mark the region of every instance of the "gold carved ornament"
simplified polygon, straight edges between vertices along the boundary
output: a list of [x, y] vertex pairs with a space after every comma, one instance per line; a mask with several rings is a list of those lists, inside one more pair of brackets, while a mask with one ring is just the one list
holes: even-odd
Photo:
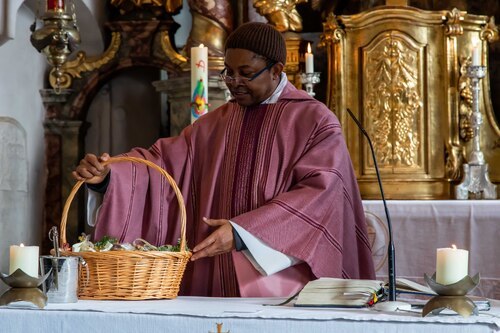
[[317, 47], [325, 47], [331, 43], [335, 44], [344, 39], [345, 35], [345, 31], [341, 27], [338, 22], [337, 18], [331, 11], [326, 18], [323, 24], [323, 28], [324, 32], [320, 37], [320, 41]]
[[223, 55], [224, 57], [224, 43], [228, 35], [228, 31], [221, 23], [214, 19], [193, 11], [192, 13], [192, 26], [188, 42], [186, 45], [184, 54], [190, 54], [187, 48], [193, 46], [198, 46], [198, 43], [202, 43], [209, 48], [209, 55], [214, 55], [209, 58], [209, 69], [222, 70], [224, 66]]
[[171, 60], [174, 64], [179, 66], [182, 70], [186, 71], [190, 69], [190, 66], [188, 62], [188, 59], [179, 53], [173, 48], [168, 31], [162, 31], [160, 34], [160, 44], [163, 51], [169, 60]]
[[277, 28], [280, 32], [293, 31], [299, 32], [303, 30], [302, 19], [296, 8], [296, 4], [305, 3], [309, 0], [253, 0], [253, 5], [254, 7], [260, 15], [266, 17], [269, 22]]
[[471, 81], [467, 74], [467, 68], [471, 65], [471, 61], [470, 57], [462, 57], [461, 60], [459, 81], [458, 81], [460, 97], [459, 108], [459, 133], [460, 139], [466, 142], [470, 141], [474, 136], [474, 130], [470, 122], [470, 118], [472, 114], [473, 100]]
[[445, 156], [445, 170], [447, 177], [454, 180], [461, 179], [462, 175], [461, 176], [461, 171], [464, 160], [464, 152], [462, 146], [451, 145], [448, 143], [446, 143]]
[[495, 24], [495, 18], [492, 16], [485, 27], [482, 30], [480, 34], [480, 39], [488, 41], [490, 44], [499, 40], [499, 30], [497, 26]]
[[299, 51], [301, 42], [300, 38], [286, 36], [285, 42], [286, 44], [286, 52], [287, 54], [286, 59], [286, 63], [283, 71], [287, 74], [288, 79], [293, 85], [299, 89], [302, 89], [302, 83], [300, 79], [299, 68], [300, 55]]
[[[480, 36], [481, 40], [486, 40], [489, 44], [499, 41], [499, 31], [498, 26], [495, 25], [495, 20], [493, 16], [489, 20], [487, 24], [481, 29]], [[496, 118], [492, 108], [491, 104], [486, 104], [486, 113], [489, 124], [491, 124], [494, 131], [496, 135], [496, 139], [492, 145], [491, 149], [496, 149], [500, 148], [500, 129]]]
[[418, 73], [417, 54], [408, 48], [396, 34], [391, 33], [382, 40], [375, 48], [367, 62], [364, 83], [366, 81], [365, 110], [372, 124], [368, 124], [379, 163], [383, 165], [392, 165], [419, 166], [416, 158], [420, 143], [418, 132], [418, 120], [422, 109], [423, 101], [418, 90]]
[[[320, 40], [318, 44], [318, 48], [326, 48], [328, 59], [334, 59], [335, 61], [332, 65], [329, 61], [327, 72], [330, 73], [344, 73], [342, 66], [343, 63], [341, 59], [342, 49], [344, 48], [345, 32], [339, 23], [336, 16], [331, 12], [330, 12], [323, 23], [323, 28], [324, 32], [320, 35]], [[340, 76], [340, 81], [335, 84], [328, 80], [327, 81], [327, 104], [336, 114], [338, 107], [338, 102], [336, 99], [337, 94], [333, 93], [333, 89], [336, 84], [340, 88], [346, 85], [344, 74]], [[331, 57], [333, 52], [335, 54], [335, 58]]]
[[[471, 140], [471, 129], [469, 119], [466, 115], [472, 113], [472, 105], [470, 84], [470, 80], [466, 75], [467, 67], [462, 63], [468, 59], [463, 59], [459, 69], [454, 62], [447, 64], [450, 72], [459, 71], [459, 79], [458, 88], [460, 96], [459, 106], [458, 136], [467, 140]], [[464, 20], [467, 13], [454, 7], [451, 11], [447, 11], [443, 18], [443, 22], [445, 26], [445, 34], [448, 40], [448, 50], [449, 58], [454, 59], [458, 57], [457, 42], [457, 36], [463, 35], [464, 30], [463, 25]], [[461, 169], [464, 157], [464, 151], [463, 146], [459, 145], [454, 139], [445, 143], [445, 173], [449, 179], [461, 179]]]
[[[82, 51], [78, 52], [75, 59], [64, 64], [62, 68], [61, 67], [62, 75], [59, 84], [59, 88], [66, 89], [72, 85], [72, 80], [75, 78], [81, 78], [81, 73], [85, 72], [89, 72], [100, 68], [111, 61], [116, 55], [120, 47], [121, 41], [121, 36], [119, 32], [112, 32], [112, 37], [111, 42], [107, 50], [101, 56], [91, 57], [87, 58], [85, 52]], [[50, 85], [55, 89], [57, 85], [56, 78], [54, 69], [52, 69], [49, 75], [49, 79]]]
[[110, 4], [120, 9], [121, 12], [124, 13], [134, 9], [134, 7], [139, 7], [148, 6], [159, 7], [164, 6], [165, 10], [169, 13], [173, 13], [179, 9], [182, 5], [183, 0], [110, 0]]
[[466, 13], [465, 11], [461, 11], [456, 8], [455, 8], [451, 10], [453, 11], [448, 11], [443, 19], [446, 21], [446, 32], [445, 30], [446, 35], [456, 36], [457, 35], [462, 35], [463, 33], [463, 28], [462, 21], [464, 20]]

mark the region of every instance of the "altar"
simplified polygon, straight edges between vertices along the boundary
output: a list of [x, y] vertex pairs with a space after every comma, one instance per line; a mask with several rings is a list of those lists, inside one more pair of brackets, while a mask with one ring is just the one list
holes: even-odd
[[68, 304], [48, 304], [44, 309], [22, 307], [0, 308], [1, 332], [66, 332], [77, 333], [100, 332], [146, 332], [150, 333], [161, 332], [218, 333], [293, 332], [360, 332], [365, 333], [369, 331], [382, 332], [465, 332], [469, 333], [496, 332], [500, 331], [500, 302], [494, 300], [492, 309], [488, 311], [481, 311], [479, 315], [466, 318], [456, 315], [429, 316], [422, 318], [418, 309], [407, 312], [388, 313], [367, 309], [302, 308], [290, 306], [270, 306], [266, 304], [277, 304], [284, 299], [252, 298], [229, 298], [179, 297], [173, 300], [133, 301], [80, 301]]
[[[469, 250], [469, 275], [481, 274], [481, 283], [472, 293], [494, 299], [500, 299], [500, 263], [498, 257], [500, 253], [500, 201], [496, 200], [389, 200], [387, 203], [393, 227], [393, 238], [396, 250], [396, 277], [404, 277], [425, 284], [423, 277], [424, 273], [431, 275], [435, 272], [436, 262], [436, 248], [450, 247], [453, 243], [459, 248]], [[386, 220], [382, 200], [364, 200], [363, 204], [371, 232], [376, 234], [372, 247], [377, 274], [379, 278], [387, 277], [386, 250]]]
[[[80, 300], [76, 303], [58, 304], [48, 304], [43, 310], [26, 303], [15, 303], [7, 307], [0, 307], [1, 332], [69, 332], [73, 333], [104, 332], [211, 332], [215, 333], [272, 332], [365, 332], [369, 331], [400, 332], [468, 332], [500, 332], [500, 267], [498, 263], [500, 227], [499, 201], [423, 201], [389, 200], [388, 204], [393, 228], [396, 251], [396, 272], [398, 277], [406, 277], [423, 283], [423, 273], [432, 274], [435, 268], [436, 248], [448, 247], [452, 244], [470, 251], [469, 274], [481, 273], [481, 283], [473, 293], [492, 298], [490, 311], [480, 311], [479, 315], [466, 318], [451, 313], [421, 318], [421, 309], [391, 313], [368, 308], [360, 309], [304, 308], [291, 305], [277, 306], [284, 298], [226, 298], [182, 297], [172, 300], [126, 301], [102, 301]], [[386, 224], [383, 205], [380, 200], [365, 200], [363, 204], [372, 230], [374, 255], [378, 278], [384, 278], [388, 274], [385, 260], [386, 239], [385, 228]]]

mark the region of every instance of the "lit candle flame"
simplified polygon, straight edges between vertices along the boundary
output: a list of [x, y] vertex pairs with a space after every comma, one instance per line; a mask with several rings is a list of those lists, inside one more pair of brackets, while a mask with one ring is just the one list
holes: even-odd
[[311, 54], [309, 53], [312, 53], [311, 44], [309, 43], [308, 42], [307, 53]]
[[199, 46], [199, 48], [203, 48], [204, 46], [204, 44], [202, 42]]
[[455, 244], [452, 244], [452, 249], [456, 250], [457, 248]]

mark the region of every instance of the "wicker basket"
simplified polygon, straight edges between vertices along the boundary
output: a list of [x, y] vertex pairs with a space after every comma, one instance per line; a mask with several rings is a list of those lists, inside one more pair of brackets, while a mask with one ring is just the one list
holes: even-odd
[[[159, 171], [168, 181], [173, 188], [180, 206], [181, 218], [180, 252], [154, 251], [118, 251], [96, 252], [82, 252], [74, 253], [70, 251], [64, 251], [60, 254], [67, 256], [81, 256], [86, 262], [89, 269], [80, 269], [79, 286], [78, 294], [80, 299], [94, 299], [109, 300], [113, 299], [128, 300], [161, 299], [171, 299], [177, 296], [186, 265], [193, 253], [184, 250], [186, 246], [186, 212], [183, 198], [177, 185], [170, 175], [164, 170], [152, 162], [138, 158], [130, 157], [114, 157], [103, 163], [105, 165], [112, 163], [125, 161], [141, 163]], [[61, 244], [66, 244], [66, 228], [68, 211], [76, 193], [84, 182], [78, 181], [73, 188], [68, 197], [63, 210], [61, 222]]]

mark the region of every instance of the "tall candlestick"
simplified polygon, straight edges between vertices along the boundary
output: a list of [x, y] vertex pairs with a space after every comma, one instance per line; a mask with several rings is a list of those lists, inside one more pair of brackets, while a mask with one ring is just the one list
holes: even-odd
[[451, 248], [437, 248], [436, 275], [436, 282], [443, 285], [448, 285], [459, 281], [468, 275], [468, 250], [458, 249], [453, 244]]
[[191, 103], [191, 122], [196, 121], [199, 117], [208, 112], [208, 48], [201, 44], [197, 47], [191, 47], [191, 94], [192, 98]]
[[481, 66], [481, 53], [480, 44], [478, 40], [476, 39], [474, 39], [472, 43], [472, 49], [471, 47], [472, 55], [472, 61], [471, 59], [472, 66]]
[[313, 73], [314, 71], [314, 56], [312, 53], [311, 47], [310, 43], [308, 43], [307, 52], [305, 55], [305, 61], [306, 73]]
[[51, 11], [60, 10], [64, 10], [65, 6], [64, 0], [47, 0], [47, 10], [53, 10]]
[[9, 274], [14, 273], [17, 269], [21, 269], [27, 274], [33, 277], [38, 277], [39, 253], [39, 246], [25, 246], [21, 243], [19, 246], [15, 245], [10, 246], [10, 257]]

